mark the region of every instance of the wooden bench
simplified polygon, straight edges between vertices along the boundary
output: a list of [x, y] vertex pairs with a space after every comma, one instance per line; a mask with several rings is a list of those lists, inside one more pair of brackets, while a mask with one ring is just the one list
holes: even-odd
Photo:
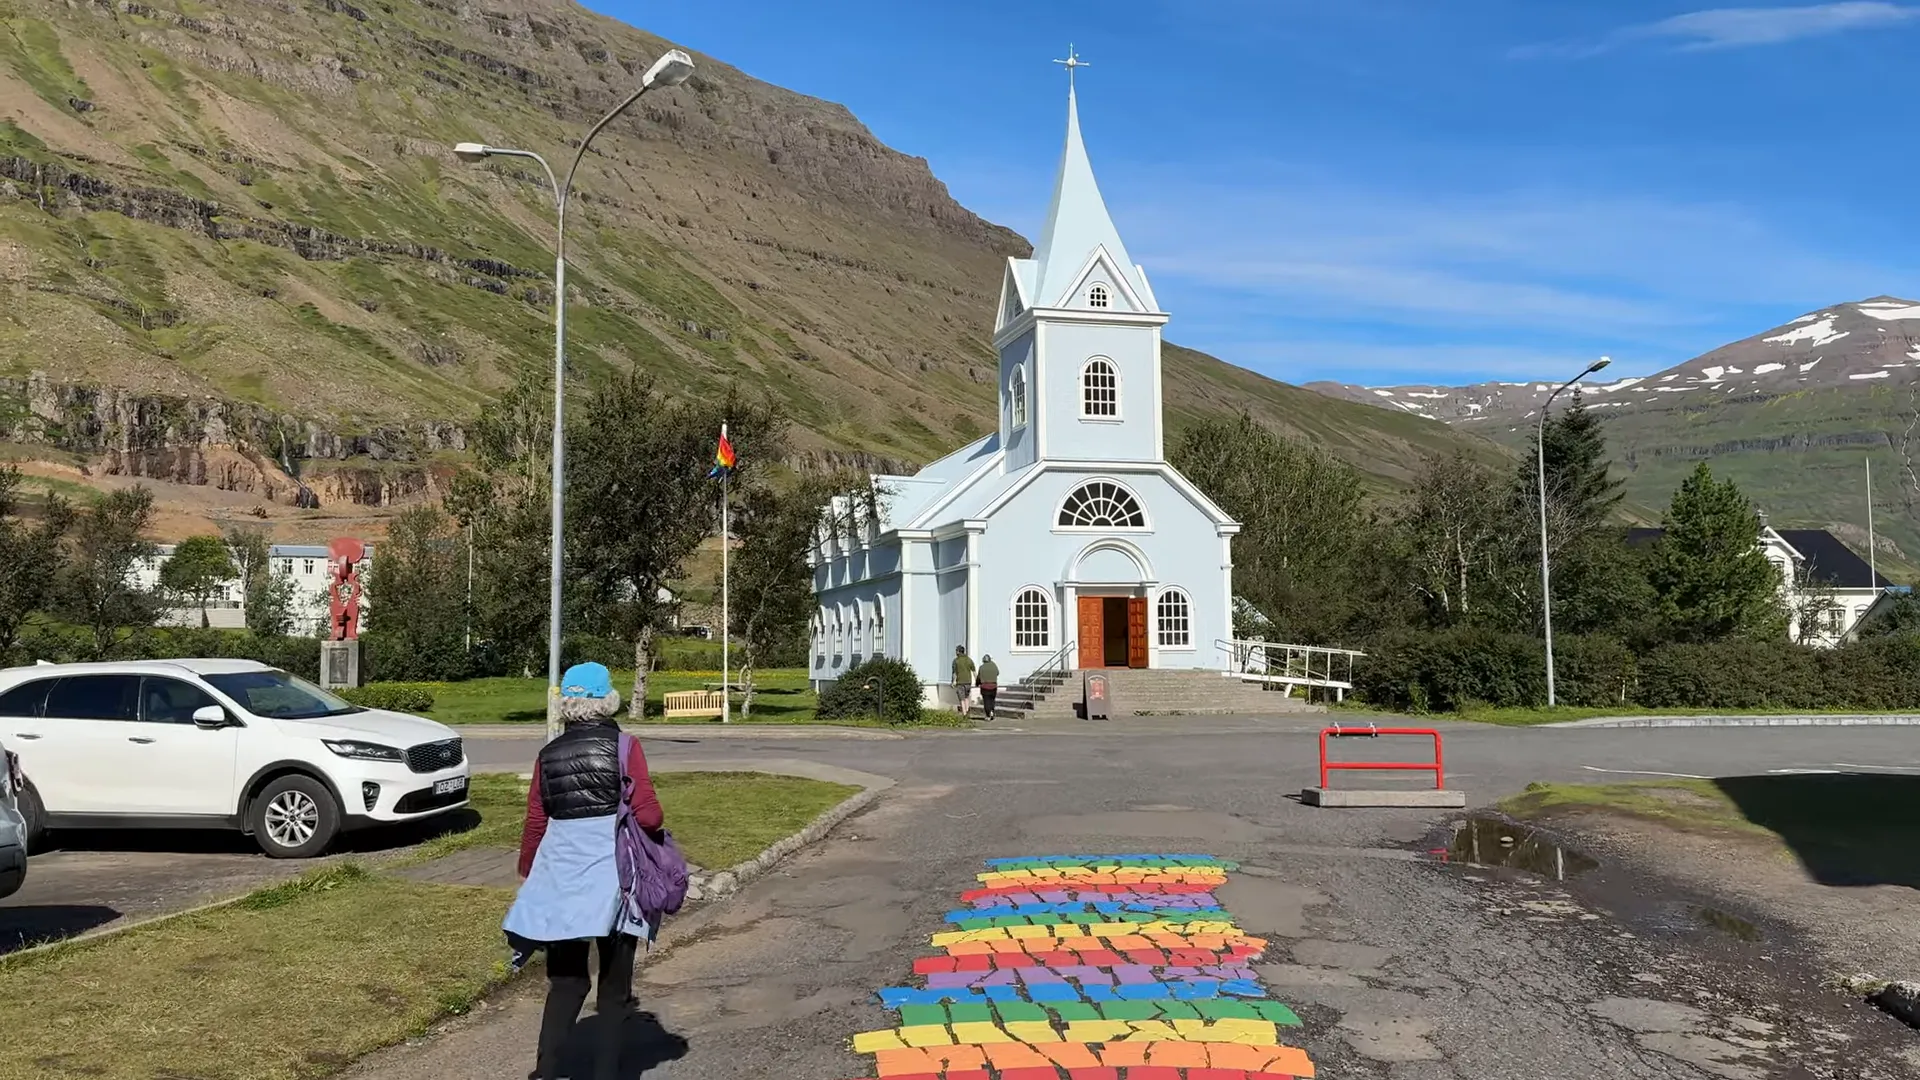
[[690, 691], [667, 692], [663, 695], [664, 717], [719, 716], [723, 714], [726, 701], [724, 693], [717, 691], [694, 690]]

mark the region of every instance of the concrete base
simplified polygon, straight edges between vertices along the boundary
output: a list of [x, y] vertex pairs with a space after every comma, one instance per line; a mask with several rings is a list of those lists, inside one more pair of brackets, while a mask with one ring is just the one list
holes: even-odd
[[1357, 790], [1310, 787], [1302, 791], [1303, 805], [1336, 808], [1464, 808], [1467, 804], [1466, 793], [1457, 790]]

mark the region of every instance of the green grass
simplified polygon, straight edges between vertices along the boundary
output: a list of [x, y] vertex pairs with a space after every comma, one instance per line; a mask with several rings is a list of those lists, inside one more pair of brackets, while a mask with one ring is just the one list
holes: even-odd
[[[1534, 707], [1477, 705], [1452, 712], [1431, 714], [1428, 718], [1513, 727], [1528, 727], [1604, 717], [1773, 716], [1869, 715], [1861, 710], [1777, 709], [1727, 709], [1693, 708], [1652, 709], [1631, 705], [1607, 707], [1585, 706]], [[1396, 716], [1400, 715], [1358, 704], [1336, 707], [1336, 712], [1354, 712]]]
[[1816, 882], [1839, 886], [1893, 884], [1920, 889], [1920, 777], [1859, 772], [1726, 777], [1714, 780], [1675, 779], [1599, 784], [1535, 783], [1499, 804], [1500, 809], [1516, 817], [1534, 820], [1585, 813], [1614, 814], [1703, 835], [1733, 840], [1770, 841], [1792, 853]]
[[[0, 1080], [78, 1077], [112, 1080], [194, 1077], [198, 1080], [300, 1080], [334, 1073], [368, 1052], [422, 1034], [434, 1021], [466, 1010], [507, 978], [500, 920], [512, 896], [507, 890], [417, 883], [344, 862], [253, 892], [231, 907], [182, 917], [93, 942], [79, 942], [0, 963], [0, 1030], [7, 1033]], [[671, 829], [691, 862], [710, 868], [732, 867], [794, 832], [858, 790], [844, 785], [753, 773], [677, 773], [654, 777]], [[510, 849], [518, 844], [526, 789], [514, 776], [476, 776], [472, 803], [483, 819], [476, 829], [425, 844], [418, 854], [429, 857], [478, 846]]]
[[72, 1077], [119, 1080], [190, 1076], [204, 1080], [300, 1080], [333, 1072], [374, 1049], [420, 1035], [437, 1019], [463, 1011], [506, 978], [500, 918], [511, 897], [505, 890], [436, 886], [377, 875], [350, 863], [318, 870], [296, 882], [263, 889], [238, 905], [0, 963], [0, 1030], [7, 1031], [0, 1080]]
[[[801, 778], [755, 773], [690, 772], [655, 774], [652, 779], [666, 815], [666, 823], [689, 860], [705, 868], [724, 869], [745, 861], [785, 836], [798, 832], [822, 813], [857, 792], [858, 788]], [[473, 777], [469, 807], [480, 815], [480, 822], [472, 829], [435, 838], [420, 846], [405, 861], [411, 864], [474, 848], [517, 848], [524, 821], [528, 784], [512, 774], [486, 774]]]
[[[545, 717], [546, 680], [503, 677], [435, 684], [435, 705], [429, 717], [450, 724], [543, 722]], [[756, 691], [751, 723], [813, 723], [816, 700], [803, 669], [765, 669], [755, 673]], [[707, 689], [720, 683], [719, 672], [653, 672], [648, 679], [647, 723], [663, 723], [663, 695], [668, 692]], [[614, 685], [625, 693], [632, 685], [632, 672], [615, 672]], [[675, 718], [674, 723], [700, 723], [704, 718]], [[735, 713], [738, 722], [739, 695], [735, 696]]]

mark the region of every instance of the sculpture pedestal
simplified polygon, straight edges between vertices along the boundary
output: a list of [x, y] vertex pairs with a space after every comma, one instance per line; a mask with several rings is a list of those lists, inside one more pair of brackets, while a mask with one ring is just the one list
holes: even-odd
[[320, 685], [324, 689], [354, 688], [361, 684], [360, 663], [360, 642], [356, 639], [326, 640], [321, 643]]

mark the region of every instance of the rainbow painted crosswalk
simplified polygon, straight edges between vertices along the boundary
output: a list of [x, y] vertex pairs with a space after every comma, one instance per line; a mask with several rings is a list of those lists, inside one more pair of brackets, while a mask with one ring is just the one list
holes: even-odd
[[1237, 865], [1205, 854], [1054, 856], [994, 860], [929, 942], [940, 954], [916, 960], [912, 970], [924, 985], [881, 988], [879, 1000], [899, 1014], [899, 1026], [853, 1036], [853, 1051], [874, 1056], [874, 1074], [883, 1080], [1285, 1080], [1315, 1076], [1307, 1053], [1282, 1041], [1285, 1030], [1301, 1024], [1290, 1008], [1269, 998], [1253, 968], [1267, 942], [1241, 931], [1213, 894]]

